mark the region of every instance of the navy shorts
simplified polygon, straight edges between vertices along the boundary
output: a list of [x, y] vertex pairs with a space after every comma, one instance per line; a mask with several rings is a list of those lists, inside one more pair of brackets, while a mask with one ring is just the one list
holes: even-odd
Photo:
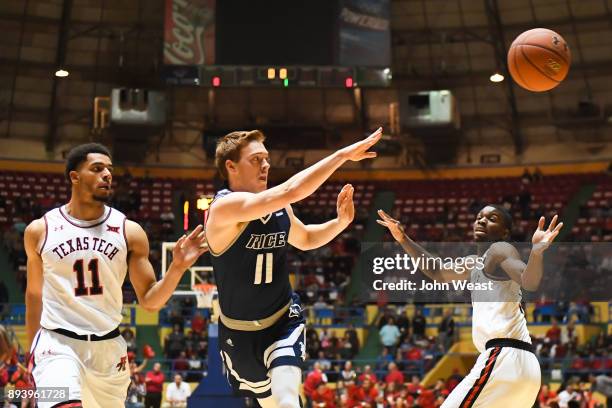
[[258, 398], [265, 398], [271, 395], [271, 378], [268, 373], [270, 369], [280, 366], [296, 366], [302, 368], [304, 363], [306, 350], [305, 323], [299, 296], [294, 294], [288, 312], [272, 326], [266, 329], [258, 331], [243, 331], [229, 329], [219, 321], [219, 344], [221, 356], [226, 370], [226, 375], [235, 395]]

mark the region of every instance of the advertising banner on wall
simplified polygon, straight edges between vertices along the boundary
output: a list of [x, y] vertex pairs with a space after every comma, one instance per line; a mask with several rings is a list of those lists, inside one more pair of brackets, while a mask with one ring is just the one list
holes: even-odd
[[215, 8], [216, 0], [165, 0], [164, 42], [164, 65], [210, 65], [215, 63]]
[[340, 0], [341, 5], [339, 15], [339, 64], [345, 66], [384, 67], [389, 67], [391, 63], [390, 5], [390, 0]]

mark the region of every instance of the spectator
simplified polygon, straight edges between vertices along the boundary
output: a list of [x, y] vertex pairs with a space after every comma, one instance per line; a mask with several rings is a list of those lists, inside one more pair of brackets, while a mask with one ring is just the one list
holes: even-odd
[[326, 371], [330, 370], [331, 368], [331, 363], [325, 356], [325, 352], [321, 349], [318, 353], [318, 358], [317, 363], [319, 363], [321, 370]]
[[399, 342], [401, 343], [409, 336], [410, 328], [410, 320], [407, 316], [404, 308], [398, 308], [397, 322], [396, 323], [400, 331], [401, 336]]
[[612, 407], [612, 377], [605, 375], [601, 375], [597, 376], [591, 375], [589, 379], [591, 386], [591, 392], [598, 392], [602, 394], [606, 397], [606, 407]]
[[397, 369], [397, 365], [393, 362], [391, 362], [388, 366], [388, 373], [385, 378], [385, 382], [388, 384], [392, 383], [396, 383], [399, 386], [403, 384], [404, 382], [404, 377], [402, 372]]
[[423, 388], [421, 384], [420, 383], [420, 379], [417, 375], [413, 375], [411, 378], [411, 383], [407, 384], [406, 388], [409, 394], [410, 394], [415, 398], [417, 398], [420, 393], [422, 392]]
[[189, 367], [189, 371], [186, 380], [190, 382], [199, 382], [202, 377], [202, 360], [199, 359], [196, 353], [191, 353], [188, 361]]
[[365, 365], [364, 368], [363, 372], [359, 375], [358, 380], [361, 384], [362, 383], [366, 380], [364, 379], [368, 379], [374, 384], [376, 384], [378, 380], [376, 375], [372, 372], [371, 367], [370, 365]]
[[570, 407], [576, 404], [570, 405], [573, 402], [579, 402], [581, 399], [581, 395], [575, 390], [575, 386], [573, 382], [568, 382], [564, 390], [558, 394], [558, 402], [559, 408], [572, 408]]
[[198, 310], [194, 315], [192, 319], [191, 327], [193, 332], [201, 336], [203, 334], [206, 322], [206, 321], [202, 315]]
[[321, 369], [320, 362], [315, 362], [313, 366], [313, 370], [308, 374], [304, 382], [304, 392], [307, 397], [312, 399], [315, 392], [320, 383], [327, 382], [327, 378]]
[[145, 408], [161, 408], [162, 393], [165, 377], [161, 370], [161, 363], [155, 363], [152, 370], [147, 373], [145, 378], [146, 390], [145, 404]]
[[393, 355], [396, 347], [399, 341], [400, 336], [400, 332], [398, 328], [394, 323], [394, 318], [389, 318], [386, 325], [381, 328], [379, 333], [380, 337], [380, 340], [384, 347], [388, 348]]
[[352, 323], [349, 323], [346, 331], [346, 335], [348, 336], [349, 341], [351, 345], [353, 356], [357, 354], [359, 350], [359, 345], [360, 345], [358, 336], [356, 331]]
[[181, 351], [178, 358], [174, 361], [173, 366], [174, 370], [176, 373], [181, 375], [181, 378], [187, 375], [186, 374], [186, 373], [189, 368], [189, 362], [185, 351]]
[[174, 382], [170, 383], [167, 388], [166, 393], [166, 398], [171, 408], [186, 408], [187, 404], [187, 399], [191, 394], [191, 390], [190, 385], [182, 381], [182, 377], [179, 373], [174, 376]]
[[369, 378], [365, 378], [360, 388], [360, 393], [362, 397], [361, 401], [364, 403], [369, 404], [369, 406], [375, 406], [376, 401], [378, 397], [379, 392], [377, 388], [376, 383], [371, 381]]
[[325, 382], [321, 382], [317, 387], [315, 391], [312, 395], [312, 406], [318, 408], [336, 408], [335, 397], [333, 391], [327, 386]]
[[344, 382], [351, 381], [355, 381], [357, 376], [355, 370], [353, 369], [352, 362], [350, 361], [346, 361], [343, 369], [341, 372], [341, 378]]
[[558, 322], [556, 318], [553, 318], [552, 323], [552, 327], [546, 331], [546, 337], [549, 341], [549, 342], [554, 344], [559, 343], [561, 335], [561, 331], [558, 325]]
[[420, 308], [416, 308], [415, 315], [413, 318], [412, 325], [413, 334], [416, 340], [420, 339], [425, 337], [426, 321], [424, 317]]
[[185, 345], [185, 338], [180, 325], [176, 323], [173, 327], [173, 332], [166, 337], [165, 342], [165, 353], [167, 358], [172, 359], [177, 358], [180, 354], [181, 350], [183, 350]]
[[146, 387], [144, 382], [141, 376], [134, 371], [131, 377], [131, 382], [128, 391], [126, 402], [126, 408], [144, 408], [144, 401], [146, 394]]
[[137, 348], [136, 340], [135, 340], [134, 336], [134, 332], [129, 328], [125, 328], [121, 333], [122, 336], [126, 342], [128, 352], [136, 352]]
[[377, 369], [383, 369], [389, 364], [387, 363], [393, 362], [394, 355], [390, 354], [388, 349], [384, 347], [383, 346], [381, 355], [377, 358]]
[[538, 408], [547, 408], [553, 402], [558, 402], [557, 395], [554, 391], [550, 390], [549, 386], [546, 384], [542, 384], [541, 389], [538, 395], [537, 399], [537, 403], [539, 404]]
[[449, 350], [454, 341], [455, 327], [455, 323], [452, 316], [452, 309], [446, 309], [442, 320], [438, 328], [438, 341], [441, 346], [443, 351], [445, 352]]

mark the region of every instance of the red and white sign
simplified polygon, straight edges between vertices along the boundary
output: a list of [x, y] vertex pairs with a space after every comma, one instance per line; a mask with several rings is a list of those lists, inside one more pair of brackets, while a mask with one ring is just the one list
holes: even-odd
[[166, 0], [164, 36], [164, 63], [168, 65], [207, 65], [214, 64], [215, 26], [215, 0]]

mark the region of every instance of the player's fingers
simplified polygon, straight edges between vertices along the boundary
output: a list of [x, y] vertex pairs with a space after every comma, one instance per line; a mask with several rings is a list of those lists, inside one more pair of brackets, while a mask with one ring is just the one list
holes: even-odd
[[184, 242], [186, 238], [186, 235], [183, 235], [176, 241], [175, 248], [182, 248]]
[[188, 238], [191, 239], [196, 239], [196, 237], [203, 231], [203, 227], [200, 223], [189, 235]]
[[542, 217], [540, 217], [538, 224], [538, 230], [543, 230], [545, 221], [545, 219], [542, 215]]
[[367, 140], [376, 138], [378, 135], [382, 135], [382, 127], [379, 127], [365, 139]]
[[365, 152], [363, 155], [362, 159], [369, 158], [373, 158], [377, 157], [377, 153], [375, 152]]
[[562, 221], [561, 223], [559, 223], [553, 231], [554, 233], [558, 233], [564, 225]]
[[383, 216], [381, 217], [386, 221], [394, 222], [398, 221], [396, 220], [388, 214], [383, 210], [382, 209], [378, 211], [379, 215]]
[[548, 232], [549, 231], [553, 230], [556, 224], [558, 217], [559, 216], [555, 215], [552, 220], [548, 228]]
[[380, 220], [376, 220], [377, 223], [386, 227], [388, 227], [388, 226], [387, 222]]

